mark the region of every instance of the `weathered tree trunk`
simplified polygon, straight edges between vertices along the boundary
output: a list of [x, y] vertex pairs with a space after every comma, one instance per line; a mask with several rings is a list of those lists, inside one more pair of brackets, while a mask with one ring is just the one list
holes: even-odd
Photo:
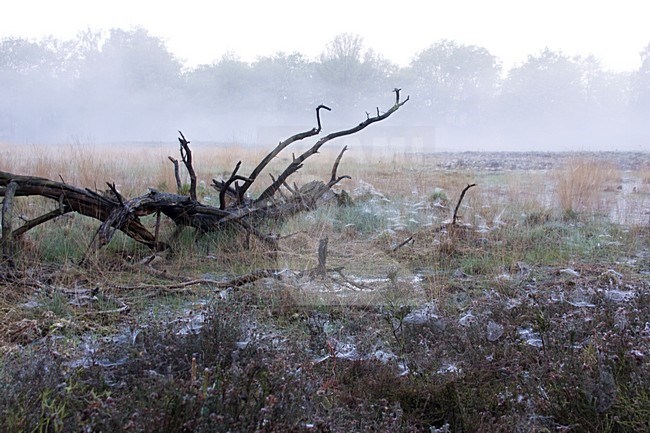
[[[40, 196], [52, 199], [59, 204], [59, 210], [44, 215], [28, 222], [22, 227], [14, 231], [14, 235], [22, 234], [26, 231], [23, 227], [30, 229], [44, 222], [71, 211], [102, 221], [107, 220], [114, 208], [120, 207], [120, 203], [115, 199], [100, 194], [88, 189], [82, 189], [63, 183], [37, 177], [18, 175], [6, 172], [0, 171], [0, 187], [6, 187], [12, 182], [17, 185], [15, 196]], [[155, 247], [153, 235], [142, 225], [137, 217], [133, 216], [121, 224], [120, 229], [130, 237], [152, 248]], [[0, 195], [6, 195], [6, 189], [0, 189]]]

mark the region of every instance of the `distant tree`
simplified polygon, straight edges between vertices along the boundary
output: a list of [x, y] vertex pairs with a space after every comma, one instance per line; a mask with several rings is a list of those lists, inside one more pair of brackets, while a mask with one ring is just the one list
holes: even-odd
[[212, 140], [238, 140], [242, 131], [246, 133], [245, 139], [249, 140], [254, 132], [251, 125], [255, 122], [264, 122], [262, 118], [265, 108], [259, 105], [260, 99], [255, 93], [255, 85], [250, 64], [243, 61], [233, 53], [226, 53], [217, 61], [208, 65], [201, 65], [185, 73], [186, 91], [187, 104], [185, 110], [190, 116], [185, 123], [199, 134]]
[[517, 119], [527, 119], [536, 122], [551, 118], [560, 119], [571, 121], [584, 108], [587, 97], [583, 82], [583, 68], [578, 58], [571, 58], [559, 52], [552, 51], [547, 48], [535, 56], [529, 56], [525, 63], [510, 70], [504, 82], [502, 95], [507, 117]]
[[421, 109], [439, 123], [458, 125], [476, 124], [482, 122], [498, 91], [501, 69], [500, 61], [484, 48], [471, 45], [461, 45], [449, 40], [441, 40], [416, 55], [408, 71], [414, 88], [412, 94], [418, 98]]
[[359, 106], [365, 98], [376, 99], [376, 95], [384, 93], [390, 87], [389, 78], [398, 70], [393, 64], [379, 55], [371, 49], [366, 48], [362, 36], [348, 33], [343, 33], [336, 36], [327, 45], [324, 52], [320, 56], [316, 69], [319, 80], [322, 84], [321, 92], [326, 102], [353, 108]]
[[[181, 111], [177, 99], [181, 93], [182, 85], [181, 76], [182, 66], [180, 62], [167, 48], [162, 40], [149, 34], [145, 29], [128, 30], [112, 29], [104, 40], [98, 40], [91, 35], [86, 35], [87, 39], [80, 42], [80, 49], [85, 50], [76, 87], [76, 92], [80, 113], [84, 115], [92, 129], [112, 138], [153, 138], [160, 133], [160, 127], [170, 119], [174, 111]], [[107, 126], [107, 120], [111, 121], [113, 125]], [[100, 46], [93, 47], [98, 41]]]
[[184, 74], [187, 83], [188, 95], [192, 103], [220, 112], [241, 108], [248, 105], [249, 89], [251, 85], [251, 68], [249, 64], [240, 60], [234, 53], [226, 53], [216, 62], [209, 65], [202, 65]]
[[14, 110], [18, 110], [24, 105], [29, 105], [32, 101], [32, 92], [27, 90], [33, 89], [46, 90], [53, 76], [52, 70], [53, 54], [40, 44], [19, 38], [10, 38], [0, 41], [0, 90], [2, 94], [0, 101], [1, 106], [6, 113], [12, 106]]
[[112, 85], [127, 92], [141, 93], [167, 91], [178, 87], [182, 63], [170, 53], [162, 40], [149, 34], [146, 30], [140, 28], [129, 31], [118, 29], [111, 30], [108, 37], [101, 45], [100, 50], [90, 53], [86, 59], [85, 68], [82, 79], [91, 81], [97, 84]]
[[71, 78], [67, 74], [65, 63], [68, 57], [61, 43], [54, 39], [50, 38], [39, 41], [31, 41], [20, 38], [10, 38], [0, 41], [0, 102], [0, 134], [8, 136], [4, 138], [36, 140], [51, 135], [58, 125], [61, 114], [66, 104], [62, 104], [71, 85]]
[[301, 54], [296, 52], [290, 54], [279, 52], [272, 56], [258, 58], [251, 66], [252, 87], [250, 91], [258, 98], [257, 105], [260, 109], [279, 118], [284, 115], [296, 118], [296, 112], [304, 112], [307, 119], [311, 119], [313, 115], [313, 107], [318, 105], [321, 101], [316, 101], [312, 84], [314, 71], [314, 64]]
[[650, 44], [648, 44], [640, 54], [642, 63], [638, 71], [633, 75], [632, 82], [632, 102], [635, 109], [636, 110], [647, 115], [650, 111]]
[[585, 107], [583, 114], [586, 120], [600, 122], [603, 118], [610, 119], [626, 115], [629, 107], [631, 94], [631, 75], [627, 72], [613, 72], [604, 70], [599, 60], [592, 56], [578, 57], [572, 59], [580, 66], [581, 76], [581, 85], [585, 100]]
[[320, 55], [320, 71], [324, 79], [340, 83], [341, 86], [348, 87], [352, 84], [356, 84], [363, 79], [364, 72], [363, 67], [363, 56], [365, 49], [362, 36], [348, 33], [338, 34], [332, 41], [327, 44], [324, 52]]
[[625, 119], [629, 96], [629, 79], [627, 75], [604, 71], [597, 59], [592, 56], [584, 57], [578, 56], [572, 57], [546, 49], [534, 56], [529, 56], [525, 63], [510, 70], [504, 82], [501, 99], [502, 126], [520, 142], [543, 143], [548, 149], [573, 147], [592, 148], [626, 140]]
[[308, 85], [313, 74], [312, 63], [299, 52], [288, 54], [279, 52], [272, 56], [260, 57], [251, 65], [253, 81], [255, 82], [255, 88], [270, 99], [275, 100], [271, 105], [271, 109], [285, 109], [287, 105], [295, 107], [297, 103], [303, 102], [312, 93]]
[[0, 41], [0, 71], [5, 77], [10, 74], [27, 76], [36, 72], [40, 72], [45, 69], [48, 74], [52, 70], [56, 55], [50, 51], [47, 46], [21, 38], [8, 38]]

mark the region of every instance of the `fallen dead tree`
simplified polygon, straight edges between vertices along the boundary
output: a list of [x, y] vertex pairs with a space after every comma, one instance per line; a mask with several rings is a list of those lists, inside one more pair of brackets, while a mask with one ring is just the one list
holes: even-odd
[[[177, 227], [192, 227], [201, 232], [209, 232], [233, 226], [245, 233], [256, 237], [272, 247], [277, 247], [278, 235], [265, 230], [265, 223], [276, 222], [302, 211], [313, 209], [320, 198], [339, 182], [349, 176], [338, 174], [338, 167], [347, 146], [343, 148], [334, 162], [329, 179], [325, 181], [314, 181], [300, 187], [289, 184], [289, 178], [300, 169], [308, 158], [317, 153], [324, 144], [334, 139], [357, 133], [372, 124], [387, 119], [410, 99], [400, 100], [400, 89], [394, 89], [395, 101], [391, 108], [381, 114], [378, 107], [374, 116], [367, 114], [366, 120], [351, 128], [332, 132], [322, 137], [311, 147], [298, 156], [294, 155], [291, 162], [276, 176], [271, 175], [272, 183], [254, 199], [248, 194], [251, 187], [272, 160], [293, 143], [320, 134], [322, 127], [320, 114], [322, 110], [330, 111], [328, 107], [321, 105], [316, 108], [317, 126], [307, 131], [298, 133], [280, 142], [246, 177], [239, 173], [241, 161], [237, 163], [228, 179], [212, 181], [212, 186], [218, 192], [219, 202], [218, 206], [205, 205], [198, 200], [196, 191], [197, 183], [190, 143], [181, 131], [179, 139], [181, 159], [190, 177], [189, 194], [180, 194], [179, 162], [172, 157], [179, 191], [175, 193], [164, 192], [151, 189], [148, 193], [128, 200], [118, 192], [114, 184], [107, 184], [109, 189], [101, 193], [87, 188], [79, 188], [65, 183], [37, 177], [19, 175], [0, 171], [0, 195], [4, 196], [2, 218], [2, 249], [6, 260], [12, 253], [11, 241], [37, 226], [71, 211], [101, 221], [90, 248], [97, 249], [109, 243], [116, 231], [120, 230], [128, 236], [155, 251], [168, 249], [168, 244], [159, 239], [160, 216], [164, 215], [175, 223]], [[24, 223], [21, 227], [13, 229], [11, 210], [13, 199], [25, 196], [40, 196], [53, 200], [56, 204], [56, 209]], [[141, 217], [156, 214], [156, 224], [153, 230], [142, 224]]]

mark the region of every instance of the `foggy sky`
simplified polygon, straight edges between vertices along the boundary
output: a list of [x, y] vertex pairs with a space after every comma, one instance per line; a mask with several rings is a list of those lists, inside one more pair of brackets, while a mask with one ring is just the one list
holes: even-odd
[[383, 125], [369, 129], [353, 139], [358, 146], [398, 146], [405, 151], [498, 150], [650, 150], [650, 130], [647, 120], [650, 109], [650, 62], [648, 49], [638, 58], [646, 60], [635, 72], [610, 72], [595, 57], [570, 55], [550, 49], [530, 53], [524, 63], [507, 68], [497, 55], [480, 45], [468, 45], [449, 39], [432, 41], [405, 66], [394, 63], [357, 34], [340, 34], [324, 44], [316, 58], [299, 52], [275, 54], [247, 62], [232, 52], [212, 62], [189, 68], [171, 50], [166, 41], [142, 29], [128, 30], [114, 29], [109, 32], [86, 32], [66, 40], [58, 39], [28, 40], [16, 37], [0, 39], [0, 141], [22, 143], [173, 141], [179, 128], [195, 141], [272, 145], [294, 133], [315, 127], [314, 108], [323, 102], [334, 110], [323, 115], [324, 132], [354, 126], [378, 109], [387, 110], [394, 101], [393, 88], [400, 87], [412, 100]]

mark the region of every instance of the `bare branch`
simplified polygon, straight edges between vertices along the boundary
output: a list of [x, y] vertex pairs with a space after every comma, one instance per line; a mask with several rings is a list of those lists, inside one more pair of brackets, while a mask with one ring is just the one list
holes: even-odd
[[236, 187], [233, 190], [230, 186], [234, 181], [240, 180], [246, 182], [252, 182], [251, 179], [237, 174], [238, 171], [241, 165], [242, 161], [239, 161], [236, 165], [230, 177], [227, 181], [223, 182], [223, 180], [220, 184], [214, 181], [213, 186], [219, 190], [220, 209], [225, 209], [226, 205], [225, 194], [230, 191], [233, 194], [238, 198], [238, 204], [241, 204], [243, 202], [243, 198], [240, 194], [240, 189]]
[[396, 251], [410, 242], [413, 241], [413, 236], [409, 236], [408, 238], [399, 244], [395, 246], [392, 250], [394, 252]]
[[26, 222], [20, 227], [13, 231], [13, 237], [17, 238], [21, 236], [26, 232], [35, 227], [50, 220], [57, 218], [73, 210], [65, 204], [63, 208], [58, 208], [52, 211], [33, 219]]
[[154, 242], [157, 244], [159, 241], [160, 226], [161, 220], [161, 214], [160, 210], [156, 212], [156, 221], [154, 233]]
[[162, 285], [151, 285], [147, 284], [127, 286], [112, 286], [116, 289], [123, 290], [145, 289], [167, 291], [183, 289], [196, 285], [208, 285], [212, 287], [220, 289], [237, 288], [256, 281], [263, 278], [280, 278], [282, 270], [276, 269], [263, 269], [225, 281], [209, 279], [198, 279], [185, 281], [172, 284]]
[[168, 156], [168, 159], [173, 163], [174, 167], [174, 172], [176, 183], [177, 189], [177, 193], [180, 194], [182, 189], [182, 185], [180, 177], [179, 167], [179, 163], [177, 159], [173, 158], [172, 156]]
[[277, 237], [276, 237], [262, 233], [253, 226], [247, 222], [242, 219], [238, 219], [234, 221], [247, 231], [249, 233], [255, 235], [259, 239], [263, 241], [273, 249], [276, 250], [278, 247], [278, 241]]
[[317, 123], [317, 127], [307, 131], [296, 134], [281, 142], [259, 163], [248, 177], [248, 181], [244, 182], [240, 190], [240, 193], [242, 197], [247, 191], [258, 176], [279, 153], [295, 141], [299, 141], [312, 136], [318, 135], [321, 131], [322, 128], [320, 116], [320, 110], [323, 109], [330, 111], [332, 110], [328, 107], [321, 104], [316, 109]]
[[[299, 189], [295, 183], [293, 187], [291, 186], [286, 182], [284, 182], [283, 185], [290, 192], [294, 195], [299, 195], [298, 189]], [[275, 180], [273, 177], [271, 178], [274, 180]]]
[[328, 251], [327, 252], [328, 246], [328, 236], [320, 239], [319, 243], [318, 252], [318, 264], [316, 268], [316, 272], [322, 276], [326, 276], [327, 270], [326, 264]]
[[457, 214], [462, 201], [465, 195], [465, 194], [469, 188], [476, 186], [476, 184], [468, 184], [462, 191], [456, 206], [453, 214], [452, 225], [456, 225], [457, 219]]
[[[88, 190], [71, 186], [67, 184], [33, 176], [22, 176], [0, 171], [0, 186], [5, 186], [14, 180], [18, 185], [15, 196], [41, 196], [54, 200], [59, 204], [59, 208], [65, 206], [80, 214], [103, 221], [107, 219], [111, 212], [118, 204], [106, 197]], [[153, 236], [148, 231], [137, 219], [129, 219], [120, 229], [135, 240], [153, 248], [154, 244]]]
[[190, 177], [190, 188], [189, 193], [190, 197], [193, 201], [197, 201], [196, 187], [197, 183], [196, 176], [192, 163], [192, 153], [190, 147], [189, 148], [190, 141], [187, 141], [181, 131], [179, 130], [180, 137], [178, 138], [180, 145], [180, 150], [181, 156]]
[[124, 199], [117, 189], [114, 182], [112, 183], [106, 182], [106, 183], [113, 195], [122, 207], [124, 204]]
[[384, 120], [390, 116], [408, 101], [409, 97], [402, 102], [399, 102], [399, 90], [395, 88], [396, 98], [396, 102], [389, 110], [382, 114], [375, 117], [369, 117], [364, 121], [352, 128], [331, 133], [317, 141], [312, 147], [296, 158], [292, 162], [285, 170], [259, 197], [255, 202], [263, 202], [272, 197], [281, 185], [285, 182], [288, 177], [297, 171], [302, 167], [302, 163], [309, 157], [318, 152], [321, 146], [333, 139], [353, 134], [362, 130], [373, 123]]
[[[162, 250], [168, 248], [167, 244], [160, 240], [161, 215], [168, 217], [180, 228], [190, 226], [201, 232], [213, 231], [231, 224], [250, 235], [255, 236], [273, 248], [277, 248], [279, 236], [265, 228], [261, 221], [280, 221], [292, 214], [314, 208], [318, 200], [338, 182], [349, 177], [337, 175], [346, 146], [339, 153], [332, 167], [328, 181], [313, 181], [299, 187], [294, 183], [290, 187], [288, 178], [303, 166], [304, 162], [330, 140], [360, 131], [371, 124], [386, 119], [408, 100], [400, 101], [399, 89], [395, 89], [396, 97], [394, 106], [382, 114], [378, 109], [376, 116], [367, 115], [367, 119], [352, 128], [333, 132], [323, 137], [300, 155], [292, 154], [292, 160], [277, 177], [271, 176], [272, 182], [256, 201], [245, 197], [249, 188], [260, 174], [277, 155], [293, 142], [319, 134], [322, 129], [321, 110], [331, 110], [323, 104], [316, 107], [316, 128], [296, 134], [281, 142], [259, 163], [248, 177], [240, 175], [241, 161], [237, 163], [228, 180], [214, 181], [214, 186], [219, 192], [219, 207], [201, 204], [197, 197], [197, 182], [190, 143], [179, 130], [180, 155], [191, 179], [189, 196], [161, 192], [151, 189], [149, 193], [129, 200], [120, 194], [114, 183], [107, 183], [109, 190], [101, 191], [80, 188], [42, 178], [16, 175], [0, 171], [0, 196], [5, 195], [4, 208], [10, 207], [15, 196], [40, 196], [56, 201], [57, 209], [27, 222], [16, 230], [11, 230], [11, 219], [7, 210], [3, 214], [3, 240], [10, 240], [10, 236], [19, 236], [38, 225], [69, 212], [76, 212], [102, 221], [90, 246], [100, 247], [110, 242], [116, 231], [121, 230], [130, 237], [154, 250]], [[156, 214], [155, 225], [151, 231], [142, 224], [140, 217]], [[177, 189], [182, 189], [178, 160], [167, 157], [174, 164]], [[229, 201], [227, 196], [235, 198]]]
[[320, 110], [323, 109], [328, 110], [326, 111], [331, 111], [331, 108], [328, 107], [322, 104], [316, 108], [317, 122], [317, 133], [321, 133], [320, 132], [322, 129], [320, 115]]
[[332, 168], [330, 181], [328, 184], [329, 188], [330, 187], [339, 182], [343, 179], [346, 178], [350, 179], [350, 176], [347, 176], [337, 177], [337, 171], [341, 160], [344, 153], [348, 148], [346, 144], [337, 157]]

